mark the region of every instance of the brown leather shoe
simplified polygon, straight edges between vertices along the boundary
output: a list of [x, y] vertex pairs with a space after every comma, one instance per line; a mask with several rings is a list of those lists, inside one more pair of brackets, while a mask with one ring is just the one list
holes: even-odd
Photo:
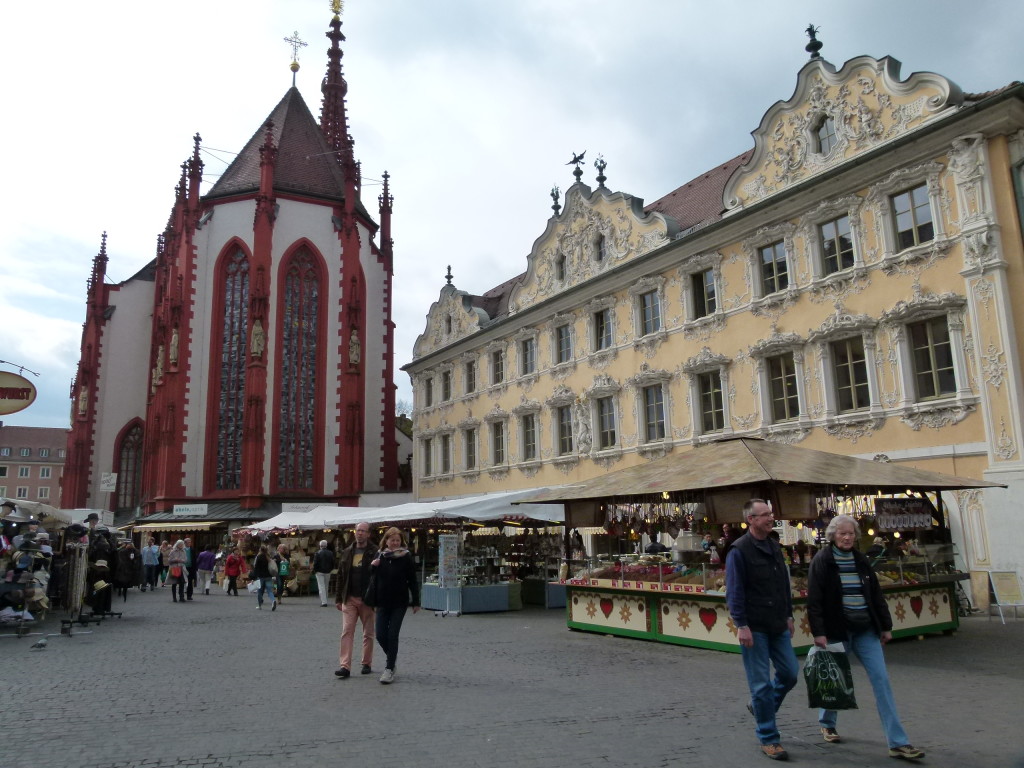
[[788, 753], [782, 748], [780, 744], [777, 743], [773, 744], [765, 744], [761, 745], [761, 751], [770, 759], [783, 761], [788, 760]]
[[836, 729], [823, 727], [820, 729], [824, 741], [831, 743], [841, 743], [841, 738]]

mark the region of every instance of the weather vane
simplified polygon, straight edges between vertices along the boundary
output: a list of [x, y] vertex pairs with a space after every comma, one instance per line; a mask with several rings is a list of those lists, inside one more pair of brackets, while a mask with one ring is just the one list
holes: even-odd
[[292, 61], [290, 67], [293, 74], [293, 81], [292, 86], [295, 87], [296, 83], [296, 74], [299, 69], [298, 58], [298, 53], [299, 49], [308, 45], [299, 38], [299, 34], [296, 30], [291, 37], [284, 38], [285, 42], [290, 44], [293, 52]]
[[586, 151], [585, 149], [582, 153], [573, 153], [572, 159], [565, 165], [573, 165], [575, 166], [573, 174], [577, 182], [581, 181], [582, 173], [580, 166], [583, 162]]
[[331, 0], [330, 4], [332, 10], [336, 17], [340, 15], [343, 9], [343, 0]]

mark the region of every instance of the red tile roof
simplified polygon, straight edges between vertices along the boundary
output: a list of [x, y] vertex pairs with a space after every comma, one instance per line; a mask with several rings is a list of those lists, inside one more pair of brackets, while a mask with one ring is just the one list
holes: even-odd
[[645, 207], [645, 212], [660, 212], [673, 218], [679, 225], [681, 232], [701, 224], [706, 224], [720, 219], [723, 209], [723, 194], [726, 183], [736, 169], [748, 161], [753, 153], [753, 148], [688, 182], [667, 195]]

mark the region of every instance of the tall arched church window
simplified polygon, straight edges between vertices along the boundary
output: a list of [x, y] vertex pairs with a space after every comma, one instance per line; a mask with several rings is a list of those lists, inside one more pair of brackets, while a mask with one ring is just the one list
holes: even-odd
[[223, 291], [223, 311], [219, 344], [216, 348], [214, 365], [219, 371], [216, 455], [216, 490], [235, 490], [241, 487], [242, 443], [245, 396], [246, 354], [248, 345], [249, 267], [247, 255], [238, 249], [224, 261], [220, 283]]
[[281, 349], [281, 405], [278, 462], [278, 486], [283, 489], [313, 489], [315, 484], [317, 376], [316, 364], [319, 341], [320, 313], [320, 280], [316, 261], [308, 249], [302, 248], [293, 255], [285, 273]]
[[141, 502], [142, 454], [143, 440], [143, 430], [141, 425], [135, 423], [121, 439], [117, 455], [116, 512], [119, 516], [126, 513], [133, 513]]

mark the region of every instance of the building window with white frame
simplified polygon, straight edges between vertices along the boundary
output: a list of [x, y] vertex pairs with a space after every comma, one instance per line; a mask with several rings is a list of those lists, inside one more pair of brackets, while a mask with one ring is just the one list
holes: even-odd
[[766, 296], [787, 289], [789, 285], [785, 242], [781, 240], [759, 248], [758, 252], [762, 290], [762, 295]]
[[822, 259], [822, 274], [827, 275], [852, 267], [855, 262], [853, 240], [850, 225], [849, 215], [845, 215], [819, 225], [819, 237]]
[[18, 470], [18, 478], [30, 478], [30, 472], [31, 468], [27, 466], [21, 466]]
[[440, 437], [440, 470], [441, 474], [450, 474], [452, 470], [451, 457], [451, 434], [442, 434]]
[[491, 385], [498, 385], [504, 381], [504, 353], [500, 350], [493, 350], [490, 355]]
[[643, 293], [638, 297], [640, 317], [640, 327], [641, 335], [645, 336], [657, 332], [661, 330], [661, 310], [658, 292], [656, 290]]
[[555, 365], [560, 364], [567, 363], [572, 361], [572, 341], [571, 326], [567, 324], [556, 327], [554, 333]]
[[42, 458], [48, 458], [50, 454], [50, 449], [45, 447], [39, 449], [39, 456]]
[[491, 445], [492, 465], [499, 465], [504, 464], [506, 460], [505, 435], [505, 423], [502, 421], [496, 421], [491, 423], [490, 427], [491, 431]]
[[66, 457], [66, 449], [61, 448], [63, 449], [58, 449], [58, 458], [62, 458], [62, 459]]
[[0, 456], [7, 457], [11, 455], [11, 447], [0, 447]]
[[957, 390], [953, 353], [950, 337], [947, 317], [945, 315], [909, 324], [907, 330], [910, 339], [917, 401], [953, 396]]
[[831, 342], [830, 347], [832, 363], [835, 380], [835, 390], [837, 410], [842, 413], [865, 409], [870, 406], [870, 392], [866, 357], [862, 335], [852, 337]]
[[434, 397], [433, 386], [433, 378], [427, 378], [424, 382], [424, 406], [430, 408], [433, 404]]
[[765, 362], [767, 370], [773, 422], [777, 423], [798, 418], [800, 414], [797, 375], [793, 352], [782, 354], [766, 358]]
[[0, 478], [4, 478], [8, 477], [8, 467], [6, 466], [0, 466]]
[[466, 361], [464, 368], [465, 393], [470, 394], [476, 391], [476, 360]]
[[18, 486], [16, 490], [16, 499], [28, 499], [28, 487], [24, 486]]
[[819, 121], [815, 130], [815, 141], [818, 153], [824, 155], [828, 155], [837, 142], [837, 138], [834, 119], [828, 116], [823, 116]]
[[451, 400], [452, 394], [452, 373], [449, 369], [441, 372], [441, 401], [444, 402]]
[[692, 284], [693, 312], [693, 319], [698, 319], [713, 314], [717, 311], [717, 297], [714, 272], [713, 267], [693, 274], [691, 278]]
[[519, 348], [520, 354], [520, 376], [527, 376], [536, 373], [536, 338], [532, 338], [521, 339]]
[[666, 433], [664, 399], [664, 389], [660, 383], [642, 388], [644, 416], [644, 437], [646, 442], [653, 442], [665, 439]]
[[537, 460], [537, 430], [536, 413], [525, 414], [520, 417], [521, 427], [522, 453], [522, 459], [525, 461]]
[[463, 431], [465, 466], [466, 471], [475, 470], [477, 467], [477, 432], [476, 428], [468, 428]]
[[52, 467], [40, 467], [40, 479], [50, 479], [51, 475]]
[[7, 487], [5, 486], [0, 486], [0, 496], [7, 496]]
[[922, 184], [911, 189], [905, 190], [890, 197], [893, 218], [896, 249], [901, 250], [932, 241], [935, 235], [935, 231], [927, 184]]
[[433, 475], [433, 463], [432, 458], [433, 443], [432, 438], [427, 438], [422, 440], [421, 444], [423, 451], [421, 464], [423, 476], [427, 477]]
[[29, 448], [21, 448], [20, 451], [20, 456], [23, 457], [30, 457], [31, 455], [31, 449]]
[[614, 401], [613, 396], [596, 398], [596, 410], [598, 425], [598, 443], [601, 450], [612, 448], [617, 445], [617, 436]]
[[558, 455], [563, 456], [573, 453], [573, 430], [572, 407], [568, 405], [558, 406], [556, 413], [557, 433], [557, 449]]
[[613, 341], [612, 308], [604, 308], [594, 313], [594, 350], [597, 351], [608, 349], [612, 347]]
[[702, 433], [708, 433], [721, 431], [725, 428], [724, 415], [724, 401], [721, 375], [719, 371], [709, 371], [697, 375]]
[[50, 495], [50, 489], [47, 487], [40, 487], [37, 492], [38, 499], [42, 500], [49, 499]]

